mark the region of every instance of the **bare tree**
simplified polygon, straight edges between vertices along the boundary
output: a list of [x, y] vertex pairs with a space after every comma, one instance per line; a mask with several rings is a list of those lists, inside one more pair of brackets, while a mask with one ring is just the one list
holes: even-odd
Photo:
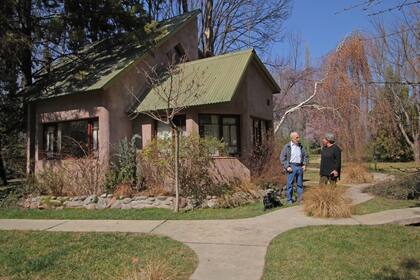
[[[318, 97], [322, 83], [322, 79], [317, 79], [317, 70], [311, 64], [309, 50], [305, 49], [305, 62], [302, 66], [300, 62], [302, 56], [302, 40], [299, 34], [292, 34], [289, 38], [290, 52], [287, 57], [274, 63], [274, 67], [276, 70], [276, 76], [282, 90], [281, 94], [277, 95], [274, 102], [274, 117], [275, 121], [274, 132], [278, 133], [281, 128], [288, 127], [286, 134], [293, 130], [299, 129], [299, 124], [301, 130], [305, 130], [308, 116], [312, 117], [315, 114], [324, 111], [336, 111], [333, 107], [324, 105], [320, 103]], [[293, 114], [293, 118], [289, 117]]]
[[[420, 162], [420, 59], [419, 55], [420, 51], [420, 10], [414, 7], [409, 13], [400, 18], [397, 24], [389, 28], [380, 22], [375, 22], [376, 32], [373, 36], [370, 49], [371, 59], [371, 64], [375, 78], [374, 85], [379, 92], [381, 91], [387, 93], [386, 95], [377, 95], [376, 103], [381, 104], [384, 113], [390, 114], [392, 120], [389, 124], [397, 127], [403, 136], [408, 146], [412, 149], [416, 162]], [[389, 77], [391, 73], [393, 77]]]
[[265, 51], [267, 45], [279, 39], [281, 32], [283, 22], [288, 18], [291, 9], [290, 0], [202, 0], [190, 1], [188, 6], [186, 1], [180, 1], [166, 0], [159, 4], [160, 19], [174, 16], [186, 11], [183, 7], [185, 6], [189, 9], [201, 9], [201, 14], [199, 20], [199, 45], [205, 56], [210, 56], [240, 49], [253, 47], [261, 51]]
[[144, 73], [147, 84], [151, 91], [149, 94], [153, 94], [156, 98], [155, 102], [159, 105], [156, 108], [141, 112], [159, 122], [170, 126], [172, 130], [174, 143], [174, 185], [176, 197], [175, 210], [177, 213], [179, 210], [179, 194], [180, 190], [179, 177], [179, 145], [181, 129], [174, 120], [176, 116], [183, 112], [195, 103], [202, 93], [201, 88], [206, 81], [205, 76], [205, 69], [202, 69], [198, 66], [194, 66], [183, 63], [178, 64], [170, 64], [162, 68], [161, 66], [149, 66]]

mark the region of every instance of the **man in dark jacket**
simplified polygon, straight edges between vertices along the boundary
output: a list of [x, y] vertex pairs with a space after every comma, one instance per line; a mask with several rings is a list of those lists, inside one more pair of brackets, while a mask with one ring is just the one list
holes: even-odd
[[287, 199], [289, 204], [293, 204], [293, 182], [296, 177], [297, 193], [298, 195], [297, 200], [300, 205], [302, 197], [303, 191], [303, 174], [306, 168], [308, 161], [308, 157], [306, 152], [300, 142], [300, 135], [296, 132], [292, 132], [290, 135], [291, 141], [285, 145], [280, 155], [280, 161], [284, 168], [287, 173]]
[[320, 177], [320, 185], [325, 185], [329, 183], [333, 186], [335, 186], [337, 181], [340, 177], [341, 171], [341, 150], [335, 143], [335, 136], [331, 133], [327, 133], [322, 141], [323, 145], [321, 152]]

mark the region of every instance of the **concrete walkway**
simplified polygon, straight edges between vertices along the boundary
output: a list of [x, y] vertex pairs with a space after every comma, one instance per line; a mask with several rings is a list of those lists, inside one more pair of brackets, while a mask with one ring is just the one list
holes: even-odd
[[[420, 207], [414, 208], [393, 210], [343, 219], [326, 219], [307, 217], [300, 206], [296, 206], [275, 211], [258, 217], [238, 220], [221, 220], [161, 221], [132, 221], [100, 220], [31, 220], [13, 219], [0, 220], [0, 229], [59, 231], [90, 232], [128, 232], [149, 233], [165, 235], [189, 245], [199, 256], [199, 264], [191, 279], [198, 280], [218, 280], [222, 279], [227, 280], [233, 279], [252, 280], [260, 279], [262, 275], [267, 247], [272, 239], [281, 233], [299, 227], [322, 225], [370, 225], [391, 223], [420, 222]], [[351, 186], [347, 194], [356, 204], [373, 198], [360, 190], [367, 185]], [[377, 174], [375, 180], [382, 180], [389, 179]]]

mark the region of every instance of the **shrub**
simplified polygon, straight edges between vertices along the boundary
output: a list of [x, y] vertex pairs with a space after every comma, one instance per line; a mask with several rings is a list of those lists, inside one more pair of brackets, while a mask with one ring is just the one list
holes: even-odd
[[65, 195], [96, 194], [100, 194], [104, 192], [104, 185], [105, 167], [98, 158], [90, 157], [84, 157], [82, 158], [72, 159], [71, 161], [64, 163], [63, 167], [64, 171], [65, 179], [65, 187], [63, 191]]
[[369, 183], [373, 182], [373, 176], [364, 165], [358, 164], [353, 163], [343, 168], [342, 177], [342, 181], [343, 183], [354, 184]]
[[251, 203], [262, 198], [262, 192], [261, 188], [257, 185], [253, 183], [249, 182], [239, 182], [226, 193], [220, 196], [217, 201], [217, 206], [221, 208], [232, 208], [237, 207]]
[[56, 196], [69, 195], [96, 194], [104, 193], [103, 191], [105, 168], [98, 158], [90, 157], [85, 157], [81, 158], [69, 159], [60, 166], [46, 167], [36, 176], [38, 178], [28, 177], [25, 186], [26, 193], [56, 195]]
[[61, 168], [46, 167], [38, 174], [37, 187], [39, 191], [39, 194], [50, 194], [59, 196], [64, 194], [64, 189], [66, 185], [66, 180], [65, 182], [66, 177], [65, 170]]
[[304, 195], [303, 200], [303, 204], [304, 212], [309, 216], [321, 217], [325, 217], [342, 218], [351, 216], [351, 208], [350, 201], [344, 197], [344, 190], [340, 188], [328, 186], [317, 186], [309, 189]]
[[[212, 155], [216, 149], [220, 151], [224, 149], [224, 145], [220, 141], [213, 139], [201, 139], [194, 135], [186, 137], [180, 137], [180, 157], [179, 168], [180, 194], [185, 197], [191, 197], [196, 200], [201, 201], [209, 195], [218, 195], [223, 194], [222, 185], [213, 181], [209, 170], [212, 164]], [[152, 188], [163, 189], [169, 192], [174, 192], [173, 182], [175, 178], [174, 165], [174, 149], [172, 140], [168, 139], [162, 140], [155, 140], [142, 150], [139, 162], [143, 177], [143, 181], [149, 190]]]
[[112, 192], [119, 184], [128, 185], [132, 187], [132, 188], [137, 187], [138, 180], [137, 155], [137, 151], [135, 143], [137, 136], [138, 135], [134, 135], [129, 142], [127, 138], [125, 138], [119, 142], [116, 148], [116, 152], [113, 157], [110, 168], [106, 174], [105, 179], [105, 188], [108, 192]]
[[247, 165], [250, 169], [252, 177], [252, 181], [257, 184], [264, 188], [268, 188], [273, 186], [283, 186], [286, 182], [286, 178], [283, 172], [283, 168], [279, 160], [279, 156], [282, 148], [282, 142], [276, 140], [270, 137], [267, 141], [262, 144], [255, 147], [252, 153], [249, 158]]
[[364, 189], [364, 192], [368, 192], [378, 196], [394, 199], [406, 200], [413, 199], [420, 199], [420, 172], [416, 172], [411, 174], [405, 174], [391, 181], [379, 183]]

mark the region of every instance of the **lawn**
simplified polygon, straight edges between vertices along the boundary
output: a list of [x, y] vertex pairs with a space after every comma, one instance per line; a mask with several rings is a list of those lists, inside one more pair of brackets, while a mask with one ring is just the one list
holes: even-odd
[[393, 173], [400, 173], [399, 169], [406, 170], [420, 169], [420, 164], [413, 161], [410, 162], [384, 162], [370, 163], [366, 163], [367, 166], [370, 170], [378, 172]]
[[[139, 279], [136, 274], [150, 266], [160, 269], [168, 279], [188, 279], [196, 267], [198, 262], [197, 257], [191, 249], [181, 243], [165, 237], [148, 235], [95, 233], [60, 233], [28, 231], [0, 231], [0, 279]], [[160, 264], [159, 268], [156, 264]]]
[[418, 227], [405, 227], [393, 225], [385, 225], [381, 226], [331, 226], [309, 227], [292, 230], [278, 236], [271, 243], [267, 251], [263, 280], [273, 279], [348, 279], [420, 279], [420, 231]]
[[373, 199], [357, 205], [353, 208], [352, 213], [356, 215], [361, 215], [373, 213], [387, 210], [396, 209], [408, 208], [415, 207], [420, 207], [420, 200], [398, 200], [379, 197], [374, 197]]
[[[60, 210], [48, 209], [40, 210], [34, 209], [0, 208], [0, 219], [97, 219], [120, 220], [198, 220], [221, 219], [238, 219], [258, 216], [277, 209], [264, 211], [262, 202], [258, 202], [235, 208], [223, 209], [198, 209], [190, 211], [183, 211], [176, 213], [167, 209], [110, 209], [98, 210], [76, 209], [64, 209]], [[286, 203], [282, 208], [287, 207]]]

